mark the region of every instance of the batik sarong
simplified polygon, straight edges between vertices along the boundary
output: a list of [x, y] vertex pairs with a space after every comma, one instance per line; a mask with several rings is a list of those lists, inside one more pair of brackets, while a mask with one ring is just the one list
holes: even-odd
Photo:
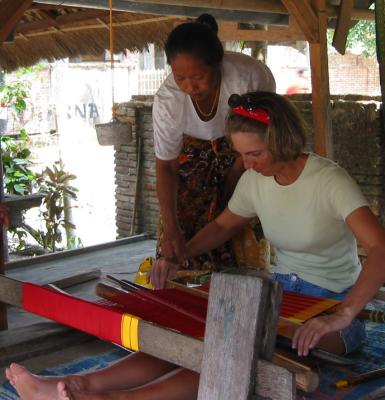
[[[177, 206], [178, 220], [185, 237], [186, 242], [192, 238], [198, 231], [214, 219], [227, 205], [223, 194], [225, 186], [226, 175], [231, 168], [235, 160], [235, 154], [225, 136], [212, 141], [199, 139], [184, 135], [182, 151], [179, 157], [179, 176], [177, 200]], [[216, 271], [239, 266], [265, 267], [266, 259], [266, 240], [259, 241], [263, 236], [259, 220], [250, 226], [233, 240], [224, 244], [208, 253], [189, 259], [185, 268], [195, 270]], [[160, 222], [158, 235], [157, 258], [161, 256], [160, 244], [163, 235], [162, 222]]]

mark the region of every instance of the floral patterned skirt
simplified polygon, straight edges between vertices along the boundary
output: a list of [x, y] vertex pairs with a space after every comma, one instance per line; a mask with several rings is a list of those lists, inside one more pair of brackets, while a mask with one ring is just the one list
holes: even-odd
[[[212, 141], [203, 140], [184, 135], [183, 140], [183, 147], [179, 159], [179, 166], [178, 199], [177, 208], [179, 224], [184, 234], [186, 242], [192, 238], [198, 231], [215, 218], [226, 206], [223, 197], [223, 192], [227, 173], [235, 162], [235, 156], [225, 136]], [[216, 271], [239, 266], [264, 266], [265, 255], [261, 250], [265, 251], [265, 244], [256, 240], [256, 235], [261, 236], [261, 228], [258, 220], [246, 229], [238, 237], [203, 255], [189, 259], [186, 268], [195, 270]], [[160, 243], [163, 235], [162, 222], [160, 220], [156, 258], [161, 257]]]

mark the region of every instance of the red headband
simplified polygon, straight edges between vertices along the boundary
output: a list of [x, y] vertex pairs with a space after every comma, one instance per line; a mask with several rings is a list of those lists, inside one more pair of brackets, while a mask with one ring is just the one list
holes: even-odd
[[239, 106], [232, 108], [232, 112], [236, 114], [244, 116], [258, 121], [268, 125], [268, 124], [272, 123], [269, 115], [265, 110], [257, 108], [250, 110], [245, 109], [243, 106]]

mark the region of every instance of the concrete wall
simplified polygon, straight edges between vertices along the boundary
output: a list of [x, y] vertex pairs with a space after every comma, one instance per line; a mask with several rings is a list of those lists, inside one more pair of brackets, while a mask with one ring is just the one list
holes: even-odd
[[[384, 192], [385, 188], [384, 155], [385, 146], [380, 117], [379, 99], [360, 96], [332, 97], [332, 114], [335, 152], [334, 159], [354, 177], [361, 187], [373, 210], [385, 225]], [[135, 118], [135, 138], [139, 135], [143, 138], [143, 146], [141, 154], [141, 169], [139, 175], [137, 211], [134, 227], [134, 233], [147, 232], [155, 237], [159, 213], [155, 185], [155, 159], [153, 147], [153, 138], [151, 112], [152, 106], [151, 96], [127, 103], [120, 104], [119, 115]], [[116, 198], [116, 220], [118, 237], [129, 236], [131, 229], [135, 190], [137, 159], [137, 142], [135, 139], [131, 145], [115, 146]], [[309, 150], [313, 149], [313, 133], [311, 104], [309, 95], [295, 95], [293, 99], [308, 124]]]

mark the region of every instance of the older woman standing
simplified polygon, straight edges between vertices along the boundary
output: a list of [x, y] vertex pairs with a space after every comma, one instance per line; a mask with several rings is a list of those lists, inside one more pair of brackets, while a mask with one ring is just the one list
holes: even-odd
[[[248, 56], [238, 53], [225, 53], [217, 35], [218, 28], [214, 18], [204, 13], [195, 23], [185, 23], [175, 28], [169, 36], [165, 46], [166, 55], [172, 71], [155, 96], [153, 110], [153, 118], [156, 164], [157, 188], [162, 220], [157, 251], [157, 259], [161, 255], [180, 262], [185, 261], [185, 240], [189, 240], [197, 231], [218, 215], [225, 205], [232, 192], [239, 177], [243, 171], [242, 161], [234, 155], [224, 134], [226, 116], [229, 109], [227, 102], [229, 95], [235, 91], [265, 90], [275, 92], [275, 81], [269, 69], [262, 63]], [[198, 269], [216, 269], [220, 266], [235, 265], [229, 245], [223, 245], [209, 254], [189, 259], [189, 268]]]

